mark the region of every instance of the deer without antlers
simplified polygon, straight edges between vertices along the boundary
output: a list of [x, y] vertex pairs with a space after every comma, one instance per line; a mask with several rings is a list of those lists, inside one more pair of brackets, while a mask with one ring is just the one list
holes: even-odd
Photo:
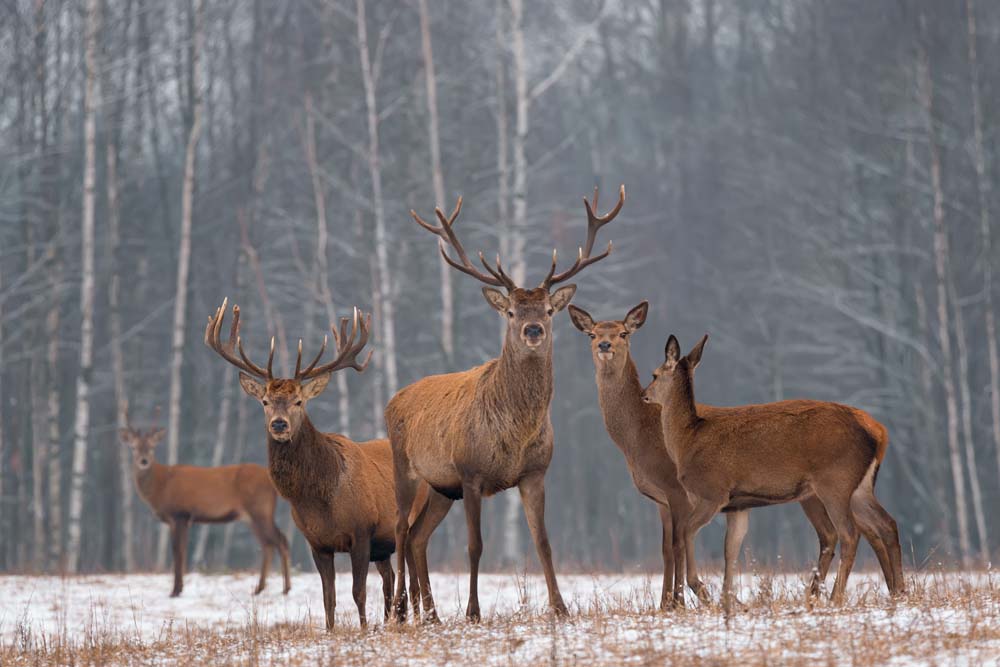
[[[544, 571], [550, 605], [557, 614], [567, 613], [557, 584], [544, 519], [544, 477], [553, 453], [553, 434], [549, 411], [553, 390], [551, 321], [554, 314], [567, 306], [577, 289], [573, 284], [551, 289], [609, 255], [611, 245], [601, 254], [591, 255], [598, 230], [617, 216], [624, 204], [624, 185], [617, 204], [609, 214], [597, 216], [597, 190], [592, 204], [584, 199], [588, 218], [588, 236], [573, 265], [557, 274], [555, 251], [549, 272], [537, 288], [518, 287], [497, 258], [493, 266], [479, 253], [485, 273], [474, 266], [453, 228], [462, 206], [461, 197], [450, 217], [436, 208], [439, 225], [430, 224], [411, 211], [412, 218], [423, 228], [440, 237], [439, 249], [449, 265], [487, 285], [483, 289], [485, 300], [507, 320], [507, 334], [499, 357], [467, 371], [426, 377], [397, 392], [385, 409], [386, 423], [393, 450], [398, 509], [396, 531], [396, 553], [406, 553], [411, 546], [426, 618], [436, 619], [426, 557], [427, 542], [456, 499], [463, 499], [468, 531], [470, 570], [470, 588], [467, 618], [478, 621], [480, 614], [477, 583], [482, 544], [480, 517], [482, 498], [516, 486], [520, 492], [529, 527]], [[416, 490], [421, 479], [433, 488], [427, 507], [410, 527], [408, 520]], [[405, 620], [407, 603], [402, 580], [406, 562], [397, 556], [399, 574], [393, 607], [399, 621]], [[446, 251], [450, 245], [457, 259]]]
[[[306, 413], [305, 404], [322, 393], [334, 372], [350, 367], [363, 373], [371, 357], [371, 351], [362, 363], [357, 359], [367, 345], [371, 315], [362, 318], [355, 307], [353, 317], [330, 327], [336, 346], [336, 355], [330, 362], [319, 364], [327, 345], [327, 338], [311, 363], [302, 367], [302, 343], [300, 339], [293, 378], [275, 378], [272, 369], [275, 342], [272, 337], [266, 368], [250, 361], [239, 335], [240, 309], [233, 305], [233, 319], [227, 344], [220, 337], [227, 304], [226, 300], [208, 320], [204, 342], [226, 361], [240, 369], [240, 384], [246, 393], [260, 402], [265, 412], [269, 472], [276, 489], [291, 504], [293, 521], [309, 542], [322, 583], [327, 629], [333, 629], [336, 603], [334, 553], [349, 552], [352, 566], [354, 598], [362, 627], [366, 625], [366, 593], [365, 582], [370, 562], [374, 562], [382, 578], [386, 617], [390, 609], [394, 576], [389, 559], [393, 551], [396, 516], [391, 448], [387, 439], [358, 443], [341, 434], [318, 432]], [[421, 511], [426, 501], [426, 487], [419, 489], [413, 512]]]
[[[707, 602], [708, 592], [698, 576], [695, 560], [695, 536], [700, 526], [691, 525], [691, 518], [699, 512], [700, 499], [689, 496], [678, 480], [677, 468], [665, 444], [659, 405], [643, 402], [642, 397], [643, 388], [630, 351], [631, 336], [645, 323], [649, 304], [644, 301], [629, 311], [623, 320], [596, 321], [586, 311], [571, 304], [568, 310], [573, 324], [590, 338], [600, 405], [608, 433], [624, 455], [635, 485], [640, 492], [658, 504], [663, 534], [662, 547], [664, 570], [660, 607], [664, 610], [672, 604], [683, 605], [685, 572], [688, 584], [700, 599]], [[804, 513], [817, 531], [821, 552], [810, 589], [810, 595], [817, 595], [831, 563], [838, 535], [822, 504], [814, 497], [800, 499]], [[715, 407], [698, 404], [698, 414], [714, 414]]]
[[685, 356], [681, 356], [678, 340], [671, 335], [665, 347], [665, 360], [643, 392], [643, 400], [661, 405], [661, 420], [665, 441], [677, 463], [680, 482], [689, 493], [699, 499], [699, 508], [692, 520], [698, 528], [720, 511], [727, 512], [723, 605], [728, 616], [733, 609], [733, 578], [750, 508], [816, 497], [836, 528], [841, 544], [840, 563], [831, 598], [836, 604], [843, 601], [846, 583], [855, 559], [859, 526], [878, 557], [890, 592], [895, 595], [905, 591], [897, 524], [874, 496], [874, 482], [888, 443], [886, 429], [866, 413], [855, 408], [828, 402], [801, 400], [706, 410], [695, 404], [693, 384], [694, 371], [701, 359], [707, 335]]
[[200, 467], [185, 465], [163, 465], [155, 461], [155, 448], [166, 432], [161, 427], [143, 431], [128, 424], [120, 432], [120, 439], [131, 449], [133, 457], [133, 478], [140, 497], [170, 529], [173, 550], [174, 582], [171, 597], [178, 597], [182, 591], [190, 523], [227, 523], [238, 519], [250, 523], [262, 549], [261, 573], [254, 595], [264, 590], [271, 559], [271, 548], [277, 549], [281, 560], [285, 594], [290, 590], [288, 541], [274, 522], [277, 494], [264, 467], [251, 463], [214, 467]]

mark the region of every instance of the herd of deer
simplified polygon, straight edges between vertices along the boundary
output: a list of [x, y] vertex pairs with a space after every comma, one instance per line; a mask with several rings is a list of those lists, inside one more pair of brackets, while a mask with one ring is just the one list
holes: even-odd
[[[874, 496], [875, 479], [887, 447], [887, 430], [864, 411], [837, 404], [800, 400], [729, 408], [695, 404], [693, 382], [708, 336], [683, 357], [674, 335], [667, 341], [664, 362], [644, 389], [630, 352], [630, 338], [645, 322], [649, 305], [644, 301], [619, 320], [599, 321], [570, 303], [577, 286], [557, 286], [609, 255], [612, 247], [592, 255], [598, 231], [622, 211], [625, 192], [622, 185], [616, 206], [605, 216], [597, 215], [597, 190], [592, 201], [584, 200], [588, 221], [587, 238], [573, 265], [558, 274], [556, 252], [546, 278], [535, 288], [516, 285], [497, 258], [493, 265], [478, 254], [485, 272], [474, 266], [454, 231], [462, 198], [449, 217], [436, 208], [436, 226], [411, 213], [420, 226], [439, 237], [440, 252], [451, 267], [484, 283], [483, 297], [508, 323], [500, 356], [470, 370], [426, 377], [397, 392], [384, 409], [388, 439], [356, 443], [344, 435], [319, 432], [306, 414], [306, 402], [322, 394], [334, 372], [348, 368], [364, 371], [372, 355], [359, 359], [369, 339], [370, 317], [357, 312], [330, 328], [337, 349], [334, 359], [320, 365], [328, 340], [304, 368], [300, 340], [293, 378], [276, 378], [272, 371], [274, 340], [265, 367], [250, 361], [240, 336], [240, 307], [233, 305], [228, 340], [221, 340], [226, 300], [208, 320], [204, 343], [240, 371], [241, 388], [264, 407], [268, 468], [250, 464], [211, 468], [159, 465], [152, 452], [163, 431], [124, 430], [121, 439], [133, 449], [135, 483], [140, 495], [172, 530], [175, 577], [173, 595], [180, 594], [190, 522], [250, 521], [264, 551], [258, 593], [263, 589], [272, 546], [281, 554], [286, 594], [289, 588], [287, 541], [273, 522], [276, 493], [289, 501], [295, 524], [308, 541], [321, 578], [327, 628], [334, 626], [336, 552], [351, 555], [354, 598], [362, 626], [366, 625], [366, 575], [373, 561], [382, 577], [386, 617], [405, 622], [410, 596], [415, 617], [437, 622], [427, 563], [428, 540], [458, 498], [463, 500], [467, 524], [470, 581], [467, 618], [480, 619], [477, 580], [483, 545], [480, 526], [482, 498], [517, 487], [547, 583], [549, 605], [556, 614], [568, 613], [556, 580], [544, 517], [544, 477], [554, 452], [550, 405], [554, 390], [552, 320], [566, 306], [575, 327], [590, 337], [600, 404], [608, 432], [624, 455], [638, 491], [658, 504], [662, 525], [663, 581], [660, 608], [684, 604], [685, 582], [702, 601], [709, 598], [695, 566], [694, 537], [720, 511], [727, 519], [722, 603], [727, 617], [736, 602], [732, 583], [750, 508], [798, 501], [818, 533], [821, 552], [808, 593], [818, 596], [839, 539], [842, 553], [831, 600], [842, 602], [861, 531], [875, 551], [891, 595], [905, 591], [897, 524]], [[389, 561], [397, 553], [397, 577]]]

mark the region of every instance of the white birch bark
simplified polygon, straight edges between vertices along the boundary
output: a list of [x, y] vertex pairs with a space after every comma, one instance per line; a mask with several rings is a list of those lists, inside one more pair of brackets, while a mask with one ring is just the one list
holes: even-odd
[[96, 147], [96, 106], [99, 93], [96, 63], [100, 0], [88, 0], [87, 7], [85, 49], [84, 142], [85, 146], [81, 232], [82, 266], [80, 305], [81, 317], [81, 333], [79, 371], [76, 386], [76, 406], [66, 554], [66, 569], [71, 573], [77, 573], [80, 561], [81, 527], [89, 429], [93, 342], [94, 274]]

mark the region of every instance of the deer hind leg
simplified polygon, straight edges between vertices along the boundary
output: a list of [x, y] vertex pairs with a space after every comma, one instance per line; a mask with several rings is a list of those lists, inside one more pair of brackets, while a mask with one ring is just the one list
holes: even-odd
[[673, 596], [675, 576], [675, 541], [671, 511], [668, 506], [659, 504], [658, 509], [662, 526], [662, 535], [661, 548], [664, 568], [660, 602], [659, 607], [660, 611], [666, 611], [673, 607]]
[[171, 528], [174, 566], [174, 582], [172, 591], [170, 597], [178, 597], [181, 593], [183, 589], [183, 575], [185, 571], [189, 529], [190, 525], [190, 518], [186, 517], [179, 517], [174, 520]]
[[376, 562], [376, 567], [382, 579], [383, 594], [384, 600], [384, 621], [390, 620], [395, 575], [391, 563], [391, 557], [384, 560]]
[[553, 563], [551, 549], [544, 520], [545, 497], [544, 484], [544, 477], [541, 473], [525, 477], [519, 484], [519, 491], [522, 499], [522, 503], [533, 540], [542, 565], [547, 585], [550, 608], [559, 616], [568, 616], [568, 610], [563, 600], [557, 584]]
[[727, 529], [725, 539], [725, 567], [722, 591], [722, 597], [724, 613], [727, 619], [731, 617], [736, 599], [733, 589], [735, 576], [740, 554], [741, 546], [749, 526], [749, 510], [727, 512]]
[[334, 629], [336, 602], [335, 579], [335, 564], [333, 554], [320, 551], [313, 546], [312, 553], [314, 562], [321, 578], [326, 627], [328, 631]]
[[289, 545], [287, 539], [277, 526], [272, 523], [274, 533], [276, 542], [276, 546], [281, 562], [283, 581], [283, 594], [287, 595], [291, 588], [290, 569], [290, 562]]
[[408, 478], [405, 474], [400, 472], [405, 464], [399, 460], [394, 446], [395, 488], [397, 504], [397, 516], [395, 533], [397, 565], [397, 577], [395, 583], [395, 592], [393, 602], [393, 612], [395, 620], [400, 623], [405, 622], [407, 614], [406, 567], [408, 549], [409, 525], [409, 518], [416, 493], [416, 481]]
[[816, 567], [807, 593], [809, 597], [817, 597], [825, 580], [834, 556], [837, 540], [837, 530], [827, 514], [822, 502], [815, 495], [799, 501], [806, 516], [816, 531], [819, 542], [819, 555]]
[[471, 622], [478, 622], [481, 618], [478, 590], [478, 571], [483, 548], [481, 529], [481, 490], [477, 484], [463, 484], [463, 501], [466, 517], [468, 537], [468, 551], [470, 567], [470, 579], [469, 598], [466, 615]]
[[851, 496], [851, 508], [854, 518], [875, 552], [884, 576], [888, 590], [893, 595], [902, 594], [905, 590], [905, 584], [902, 573], [902, 559], [896, 522], [876, 498], [868, 474]]
[[850, 496], [835, 490], [816, 493], [837, 530], [840, 542], [840, 561], [837, 575], [831, 595], [831, 601], [835, 604], [841, 604], [844, 599], [847, 581], [854, 564], [859, 537], [858, 527], [853, 517], [850, 506]]
[[411, 527], [410, 545], [414, 571], [411, 575], [411, 590], [415, 581], [421, 597], [419, 601], [415, 597], [413, 603], [415, 616], [417, 613], [418, 603], [422, 604], [426, 622], [435, 623], [439, 622], [431, 590], [427, 557], [427, 549], [430, 537], [446, 516], [454, 501], [432, 490], [428, 497], [428, 502]]
[[272, 529], [265, 523], [258, 521], [254, 521], [253, 526], [253, 530], [260, 544], [261, 550], [261, 566], [259, 580], [253, 594], [258, 595], [265, 589], [266, 585], [267, 574], [270, 568], [272, 553], [272, 548], [277, 546], [274, 540]]
[[367, 627], [366, 608], [366, 582], [369, 569], [371, 544], [368, 537], [355, 538], [350, 553], [352, 569], [352, 594], [358, 611], [361, 628]]

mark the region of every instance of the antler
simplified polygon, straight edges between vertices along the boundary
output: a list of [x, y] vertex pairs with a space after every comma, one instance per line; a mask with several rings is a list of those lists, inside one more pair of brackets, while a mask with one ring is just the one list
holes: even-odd
[[539, 287], [548, 289], [553, 285], [564, 281], [574, 276], [586, 267], [603, 259], [609, 255], [612, 249], [612, 245], [610, 241], [605, 251], [595, 256], [591, 256], [597, 233], [602, 226], [612, 221], [619, 213], [623, 207], [625, 196], [625, 187], [622, 183], [619, 192], [619, 201], [610, 212], [603, 216], [598, 216], [595, 212], [598, 208], [598, 188], [595, 187], [592, 205], [584, 196], [584, 202], [588, 219], [588, 229], [586, 243], [578, 252], [578, 256], [574, 264], [564, 272], [556, 274], [557, 254], [553, 249], [551, 268]]
[[[451, 215], [446, 217], [443, 211], [439, 208], [435, 208], [435, 213], [441, 224], [436, 226], [426, 222], [413, 210], [409, 212], [416, 222], [425, 229], [440, 237], [439, 249], [445, 261], [454, 268], [488, 285], [505, 288], [509, 291], [516, 289], [516, 284], [504, 270], [498, 253], [496, 260], [496, 267], [491, 267], [484, 257], [482, 252], [478, 253], [480, 261], [488, 272], [488, 275], [480, 271], [473, 265], [453, 230], [453, 225], [461, 210], [463, 197], [459, 197], [456, 205]], [[446, 244], [450, 245], [458, 255], [460, 263], [455, 261], [447, 254]]]
[[[250, 361], [243, 349], [242, 340], [239, 335], [240, 321], [240, 310], [238, 305], [233, 305], [233, 319], [227, 343], [223, 346], [220, 337], [223, 321], [228, 302], [227, 297], [213, 315], [209, 317], [204, 339], [206, 344], [224, 359], [241, 370], [266, 381], [273, 380], [272, 366], [276, 341], [271, 337], [270, 349], [266, 369], [262, 368]], [[237, 349], [239, 353], [239, 357], [234, 353]]]
[[[337, 349], [337, 355], [331, 362], [316, 367], [326, 348], [328, 340], [326, 336], [318, 354], [305, 369], [301, 369], [302, 351], [302, 341], [299, 339], [295, 373], [295, 379], [301, 382], [329, 373], [346, 368], [353, 368], [359, 372], [363, 372], [371, 360], [372, 352], [370, 349], [365, 361], [359, 364], [357, 358], [367, 344], [371, 321], [370, 313], [361, 318], [359, 311], [355, 306], [352, 318], [343, 317], [339, 324], [339, 333], [337, 326], [331, 324], [331, 330]], [[352, 323], [348, 332], [348, 322]]]

